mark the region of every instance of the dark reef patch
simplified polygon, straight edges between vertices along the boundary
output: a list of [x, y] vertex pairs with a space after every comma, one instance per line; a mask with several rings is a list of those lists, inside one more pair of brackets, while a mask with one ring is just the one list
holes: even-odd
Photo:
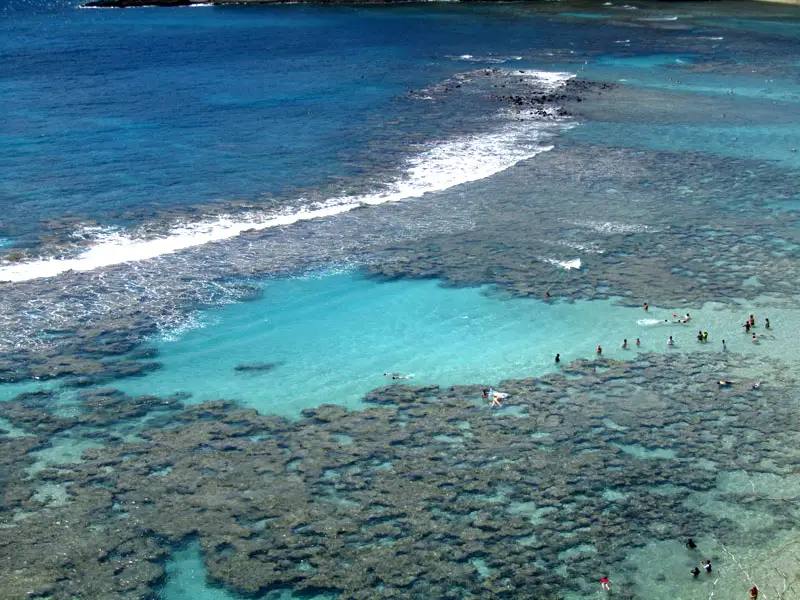
[[[506, 416], [480, 403], [481, 385], [451, 387], [394, 385], [374, 390], [364, 400], [373, 407], [353, 412], [332, 404], [306, 410], [298, 422], [261, 414], [226, 401], [181, 406], [177, 399], [131, 398], [110, 389], [85, 391], [77, 418], [54, 416], [46, 392], [0, 404], [0, 416], [28, 434], [17, 438], [0, 437], [0, 459], [7, 477], [1, 481], [0, 544], [7, 558], [0, 566], [0, 582], [10, 597], [47, 594], [54, 600], [151, 598], [164, 575], [164, 562], [174, 547], [191, 538], [199, 539], [211, 581], [248, 596], [286, 587], [295, 591], [334, 590], [346, 598], [373, 598], [377, 586], [394, 598], [519, 597], [556, 598], [566, 590], [593, 590], [595, 575], [623, 562], [632, 549], [685, 534], [714, 535], [731, 544], [766, 540], [796, 522], [797, 508], [749, 487], [717, 496], [719, 503], [756, 508], [774, 517], [770, 523], [744, 533], [737, 521], [692, 507], [683, 500], [690, 494], [713, 493], [720, 472], [781, 475], [793, 472], [793, 460], [784, 449], [797, 446], [797, 394], [777, 364], [731, 355], [639, 355], [633, 362], [579, 360], [564, 366], [569, 378], [559, 374], [499, 383], [520, 414]], [[52, 433], [96, 430], [155, 416], [134, 442], [109, 434], [103, 447], [84, 450], [82, 460], [27, 473], [33, 450], [46, 446]], [[759, 369], [770, 383], [754, 391], [731, 370], [740, 366]], [[637, 598], [629, 582], [618, 581], [622, 598]], [[720, 391], [715, 383], [723, 375], [738, 384]], [[680, 490], [676, 495], [659, 493], [665, 485]]]

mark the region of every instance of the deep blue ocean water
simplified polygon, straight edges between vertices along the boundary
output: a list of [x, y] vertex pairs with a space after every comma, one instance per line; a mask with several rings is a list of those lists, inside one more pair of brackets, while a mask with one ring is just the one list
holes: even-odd
[[[265, 412], [297, 418], [301, 410], [327, 402], [360, 409], [363, 394], [388, 382], [383, 372], [413, 374], [415, 384], [498, 386], [502, 380], [551, 372], [556, 351], [567, 360], [591, 356], [601, 343], [609, 357], [623, 361], [639, 352], [717, 352], [724, 337], [732, 350], [771, 360], [797, 360], [800, 348], [791, 334], [800, 324], [792, 293], [779, 292], [768, 278], [795, 280], [800, 233], [794, 220], [800, 199], [791, 184], [800, 168], [800, 13], [792, 7], [730, 3], [694, 5], [466, 5], [206, 7], [172, 9], [88, 10], [69, 3], [0, 3], [0, 249], [12, 253], [0, 265], [2, 285], [0, 355], [46, 353], [70, 332], [116, 323], [133, 331], [140, 316], [148, 326], [143, 339], [159, 350], [160, 371], [108, 384], [132, 394], [190, 394], [189, 403], [225, 397]], [[674, 327], [675, 307], [653, 298], [649, 315], [626, 304], [622, 285], [616, 298], [544, 301], [540, 281], [528, 281], [534, 298], [509, 298], [493, 271], [457, 290], [439, 284], [458, 282], [461, 266], [441, 267], [438, 279], [385, 281], [366, 278], [359, 270], [389, 251], [398, 261], [418, 250], [443, 247], [449, 237], [491, 230], [496, 247], [463, 242], [463, 253], [497, 252], [502, 269], [524, 262], [547, 264], [556, 278], [600, 271], [599, 257], [620, 251], [619, 271], [642, 262], [642, 281], [656, 280], [652, 271], [681, 272], [682, 262], [644, 263], [649, 249], [689, 230], [698, 255], [710, 251], [705, 241], [743, 214], [760, 219], [719, 263], [730, 271], [762, 266], [764, 281], [746, 271], [741, 292], [709, 303], [701, 288], [685, 293], [680, 310], [693, 310], [696, 326], [712, 330], [712, 346], [697, 346], [692, 327]], [[526, 121], [491, 97], [502, 84], [523, 78], [532, 89], [551, 91], [571, 76], [621, 85], [617, 102], [575, 118]], [[674, 581], [685, 569], [668, 544], [632, 549], [636, 598], [696, 598], [697, 589]], [[207, 584], [197, 545], [176, 553], [158, 595], [164, 599], [226, 600], [236, 596]], [[58, 415], [76, 416], [76, 392], [59, 381], [28, 380], [0, 386], [0, 400], [44, 387], [58, 390]], [[680, 201], [667, 208], [622, 186], [640, 173], [643, 190], [660, 166]], [[777, 170], [788, 189], [762, 195], [735, 177], [764, 165]], [[739, 332], [740, 315], [768, 313], [781, 326], [755, 346]], [[44, 465], [75, 459], [96, 441], [67, 435], [55, 439]], [[516, 236], [521, 222], [537, 245], [527, 255], [502, 258], [504, 227]], [[686, 501], [759, 527], [758, 515], [738, 513], [709, 492]], [[703, 178], [681, 180], [680, 161], [688, 154], [719, 190], [698, 192]], [[537, 169], [543, 163], [564, 177], [555, 193]], [[716, 593], [740, 593], [731, 567]], [[237, 364], [274, 363], [266, 372], [236, 372]], [[615, 286], [605, 274], [592, 283], [599, 290]], [[623, 150], [629, 162], [604, 161], [615, 150]], [[639, 337], [643, 347], [623, 349], [620, 342]], [[668, 583], [650, 576], [667, 563]], [[242, 281], [258, 290], [242, 303]], [[777, 223], [773, 238], [759, 237], [765, 225]], [[730, 492], [725, 474], [717, 492]]]

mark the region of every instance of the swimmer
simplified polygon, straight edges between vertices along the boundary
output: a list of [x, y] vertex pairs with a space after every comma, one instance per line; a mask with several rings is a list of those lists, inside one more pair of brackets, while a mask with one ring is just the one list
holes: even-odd
[[413, 378], [413, 375], [402, 375], [398, 373], [394, 374], [390, 377], [394, 380], [407, 380]]
[[644, 310], [647, 311], [649, 310], [649, 306], [647, 302], [645, 302], [643, 306]]
[[718, 382], [718, 386], [723, 387], [728, 387], [732, 386], [732, 382], [727, 380], [719, 380]]
[[703, 342], [707, 342], [708, 340], [708, 332], [706, 331], [704, 332], [703, 333]]
[[627, 339], [624, 339], [623, 342], [622, 347], [623, 349], [627, 349], [628, 345]]
[[599, 355], [603, 354], [602, 353], [602, 347], [599, 345], [598, 345], [596, 350], [596, 354]]
[[749, 318], [749, 322], [752, 328], [753, 327], [755, 326], [755, 319], [753, 314], [751, 314]]
[[760, 381], [756, 381], [751, 384], [752, 389], [759, 389], [761, 384], [761, 382]]
[[746, 333], [750, 333], [750, 331], [751, 325], [749, 321], [746, 321], [744, 325], [746, 332]]
[[636, 341], [636, 345], [637, 347], [641, 345], [640, 339], [637, 336]]
[[605, 591], [611, 591], [610, 583], [611, 583], [608, 577], [604, 576], [600, 581], [601, 585], [601, 589]]
[[489, 390], [487, 389], [483, 389], [482, 391], [482, 395], [483, 399], [488, 399], [489, 395]]
[[702, 342], [703, 340], [703, 335], [702, 331], [698, 331], [697, 338], [698, 342]]
[[689, 572], [692, 573], [694, 578], [696, 578], [698, 577], [700, 573], [700, 569], [696, 566]]
[[488, 394], [489, 398], [491, 398], [490, 407], [501, 406], [500, 400], [507, 398], [508, 394], [497, 391], [493, 389], [489, 389]]
[[759, 588], [755, 585], [754, 585], [750, 588], [749, 593], [749, 598], [752, 600], [757, 600], [758, 598], [759, 592]]
[[550, 298], [551, 296], [551, 295], [548, 289], [545, 293], [545, 298]]
[[765, 320], [765, 328], [768, 329], [770, 328], [770, 321], [767, 317]]
[[756, 334], [753, 334], [752, 337], [752, 342], [756, 344], [759, 343], [759, 339]]
[[674, 341], [672, 336], [669, 336], [667, 343], [669, 346], [673, 346], [674, 345]]
[[386, 372], [382, 375], [390, 377], [395, 377], [400, 376], [400, 373], [396, 372]]
[[725, 340], [723, 338], [722, 343], [722, 350], [725, 351], [727, 350], [727, 348]]
[[697, 546], [693, 539], [694, 538], [688, 538], [685, 545], [688, 549], [693, 550], [697, 548]]
[[691, 319], [690, 314], [687, 312], [684, 319], [684, 323], [688, 323]]
[[712, 569], [711, 562], [710, 560], [706, 560], [701, 563], [706, 572], [707, 573], [711, 573]]
[[555, 362], [556, 364], [560, 363], [560, 354], [557, 353], [555, 357]]

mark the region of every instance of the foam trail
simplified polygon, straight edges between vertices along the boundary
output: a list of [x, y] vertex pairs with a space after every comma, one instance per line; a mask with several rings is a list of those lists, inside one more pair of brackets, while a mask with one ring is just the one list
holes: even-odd
[[405, 200], [485, 178], [505, 170], [520, 162], [552, 148], [539, 143], [552, 126], [542, 122], [511, 123], [492, 133], [458, 139], [435, 146], [408, 160], [403, 177], [393, 182], [383, 191], [361, 196], [344, 196], [275, 214], [253, 214], [246, 217], [219, 216], [205, 222], [176, 225], [165, 236], [154, 238], [138, 238], [130, 232], [114, 231], [98, 235], [95, 244], [74, 258], [44, 259], [0, 266], [0, 282], [17, 282], [57, 276], [68, 271], [88, 271], [124, 263], [150, 259], [206, 244], [230, 239], [246, 231], [286, 226], [302, 221], [334, 216], [361, 207]]
[[662, 319], [638, 319], [637, 324], [641, 326], [645, 326], [662, 325], [669, 322]]

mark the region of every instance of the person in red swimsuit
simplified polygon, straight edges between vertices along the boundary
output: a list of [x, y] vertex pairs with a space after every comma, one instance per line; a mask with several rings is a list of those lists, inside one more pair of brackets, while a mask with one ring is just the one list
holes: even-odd
[[605, 591], [611, 591], [610, 584], [611, 583], [608, 577], [604, 576], [600, 581], [601, 584], [601, 588]]

